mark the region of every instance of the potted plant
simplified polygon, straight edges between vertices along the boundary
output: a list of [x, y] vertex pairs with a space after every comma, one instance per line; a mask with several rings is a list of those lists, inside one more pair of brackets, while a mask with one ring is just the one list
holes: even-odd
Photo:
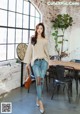
[[[72, 26], [72, 24], [73, 20], [71, 16], [67, 14], [61, 14], [57, 15], [58, 16], [54, 19], [56, 20], [52, 20], [53, 24], [54, 32], [52, 34], [55, 41], [55, 48], [61, 60], [61, 58], [68, 55], [66, 52], [68, 49], [64, 51], [63, 49], [63, 45], [65, 41], [69, 41], [66, 39], [64, 39], [64, 35], [65, 31], [68, 27]], [[62, 34], [60, 36], [59, 34], [59, 30], [61, 30]]]

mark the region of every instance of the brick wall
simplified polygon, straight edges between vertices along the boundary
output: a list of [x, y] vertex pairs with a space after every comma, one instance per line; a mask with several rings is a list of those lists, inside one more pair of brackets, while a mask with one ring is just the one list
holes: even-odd
[[[80, 29], [80, 11], [79, 13], [80, 9], [80, 6], [75, 6], [77, 5], [73, 6], [60, 6], [48, 5], [47, 2], [60, 1], [66, 1], [64, 0], [31, 0], [32, 3], [38, 8], [42, 15], [42, 21], [45, 25], [46, 31], [46, 37], [48, 38], [49, 42], [49, 51], [50, 55], [54, 55], [56, 54], [54, 46], [55, 45], [53, 39], [52, 40], [52, 36], [51, 34], [53, 30], [52, 28], [52, 24], [51, 20], [56, 18], [56, 14], [57, 15], [61, 13], [62, 14], [67, 13], [71, 16], [73, 17], [73, 22], [74, 20], [72, 27], [68, 28], [68, 29], [65, 34], [65, 38], [66, 38], [70, 41], [66, 44], [65, 44], [64, 48], [67, 48], [68, 46], [69, 52], [70, 53], [74, 50], [80, 47], [79, 45], [80, 39], [80, 31], [79, 33]], [[71, 2], [69, 1], [75, 2], [79, 2], [79, 0], [67, 0], [67, 2]]]

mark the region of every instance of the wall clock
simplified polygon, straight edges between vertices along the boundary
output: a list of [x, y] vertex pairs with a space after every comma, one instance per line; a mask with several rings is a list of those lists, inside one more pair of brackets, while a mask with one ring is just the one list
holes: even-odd
[[17, 55], [20, 61], [23, 61], [24, 59], [27, 48], [27, 47], [26, 43], [19, 43], [17, 47]]

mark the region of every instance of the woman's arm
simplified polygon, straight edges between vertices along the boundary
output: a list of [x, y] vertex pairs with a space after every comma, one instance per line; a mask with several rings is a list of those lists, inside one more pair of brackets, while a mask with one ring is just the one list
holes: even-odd
[[31, 43], [30, 43], [27, 48], [25, 56], [23, 61], [25, 64], [26, 62], [28, 66], [31, 62], [32, 56], [32, 47]]
[[46, 40], [44, 50], [46, 55], [48, 59], [49, 62], [50, 57], [49, 59], [49, 55], [48, 44], [48, 40]]

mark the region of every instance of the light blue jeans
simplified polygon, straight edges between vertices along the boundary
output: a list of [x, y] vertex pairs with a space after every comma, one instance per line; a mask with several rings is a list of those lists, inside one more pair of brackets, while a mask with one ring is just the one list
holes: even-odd
[[34, 61], [34, 65], [32, 67], [34, 75], [36, 79], [36, 86], [37, 96], [38, 100], [42, 100], [42, 94], [44, 82], [44, 78], [47, 70], [48, 68], [48, 62], [46, 60], [42, 59], [37, 59]]

